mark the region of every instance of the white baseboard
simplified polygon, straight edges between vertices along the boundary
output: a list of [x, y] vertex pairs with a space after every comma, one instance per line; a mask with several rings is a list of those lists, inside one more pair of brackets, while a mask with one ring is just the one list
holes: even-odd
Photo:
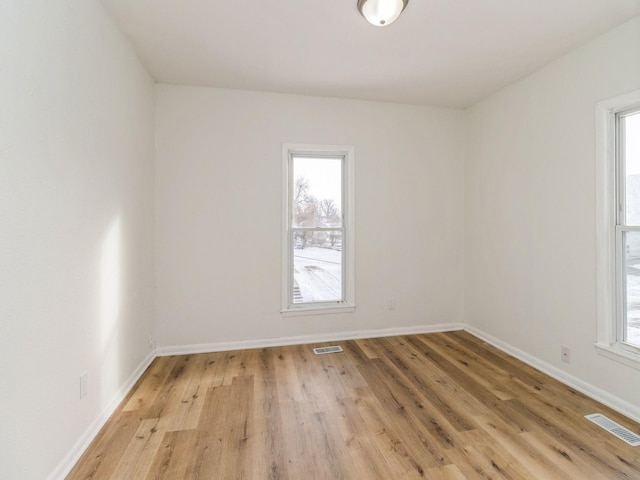
[[68, 474], [83, 454], [100, 431], [106, 422], [129, 392], [151, 363], [156, 357], [156, 352], [151, 352], [140, 364], [132, 374], [121, 387], [106, 407], [102, 411], [76, 443], [67, 455], [54, 471], [49, 475], [48, 480], [63, 480]]
[[636, 421], [640, 423], [640, 407], [627, 402], [564, 371], [527, 353], [512, 346], [476, 328], [469, 325], [465, 325], [464, 330], [474, 335], [488, 343], [520, 360], [568, 386]]
[[203, 353], [271, 347], [315, 343], [341, 341], [368, 338], [375, 338], [391, 336], [462, 330], [464, 325], [460, 323], [446, 323], [448, 324], [426, 325], [406, 327], [334, 333], [319, 334], [244, 341], [224, 342], [175, 346], [156, 346], [156, 356], [164, 356]]

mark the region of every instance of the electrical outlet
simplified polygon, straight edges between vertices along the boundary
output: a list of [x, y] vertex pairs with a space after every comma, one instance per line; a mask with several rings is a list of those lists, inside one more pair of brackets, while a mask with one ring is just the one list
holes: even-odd
[[395, 297], [389, 297], [387, 300], [387, 309], [390, 310], [395, 310], [396, 306], [396, 301]]
[[562, 345], [561, 350], [561, 360], [566, 363], [569, 364], [571, 363], [571, 350], [567, 347]]
[[149, 350], [154, 350], [155, 348], [155, 342], [151, 336], [149, 339], [148, 346]]
[[80, 399], [81, 399], [87, 395], [88, 391], [88, 372], [84, 371], [80, 376]]

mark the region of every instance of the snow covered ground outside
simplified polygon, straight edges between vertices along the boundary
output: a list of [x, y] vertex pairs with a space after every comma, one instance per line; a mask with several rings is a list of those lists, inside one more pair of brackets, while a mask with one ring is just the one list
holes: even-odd
[[[627, 285], [626, 291], [627, 301], [627, 342], [640, 347], [640, 235], [636, 232], [627, 232], [625, 238], [626, 243]], [[640, 225], [640, 174], [631, 174], [627, 170], [626, 185], [626, 219], [628, 225]], [[640, 165], [640, 150], [634, 154], [628, 152], [627, 159], [635, 158], [632, 169], [637, 169]], [[633, 121], [640, 121], [640, 117]]]
[[310, 302], [339, 301], [342, 296], [342, 252], [333, 249], [309, 246], [303, 249], [294, 249], [294, 278], [295, 284], [299, 289], [300, 296], [294, 295], [294, 303]]
[[627, 269], [627, 342], [640, 347], [640, 264], [632, 265], [628, 264]]

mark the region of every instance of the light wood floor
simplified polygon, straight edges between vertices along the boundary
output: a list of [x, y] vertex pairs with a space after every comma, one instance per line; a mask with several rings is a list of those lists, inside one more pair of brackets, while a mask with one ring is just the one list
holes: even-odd
[[315, 356], [309, 345], [157, 358], [69, 475], [68, 479], [321, 479], [525, 479], [529, 480], [640, 479], [640, 446], [634, 449], [583, 418], [585, 414], [600, 412], [640, 434], [639, 425], [463, 332], [457, 332], [338, 342], [344, 353]]

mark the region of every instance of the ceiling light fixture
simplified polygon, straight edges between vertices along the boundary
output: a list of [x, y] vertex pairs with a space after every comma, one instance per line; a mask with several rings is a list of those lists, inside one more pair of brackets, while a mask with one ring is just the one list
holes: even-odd
[[358, 9], [368, 22], [375, 26], [385, 26], [394, 22], [406, 7], [408, 3], [408, 0], [358, 0], [357, 5]]

